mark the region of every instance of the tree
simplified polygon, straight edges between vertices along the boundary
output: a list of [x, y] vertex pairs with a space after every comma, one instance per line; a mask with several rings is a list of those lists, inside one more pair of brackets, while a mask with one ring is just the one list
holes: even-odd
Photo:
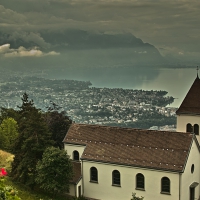
[[51, 139], [54, 140], [55, 144], [54, 145], [55, 147], [59, 147], [60, 149], [64, 149], [63, 142], [62, 142], [72, 122], [72, 121], [66, 114], [66, 112], [62, 111], [63, 112], [59, 112], [60, 107], [59, 107], [54, 103], [52, 101], [52, 106], [48, 108], [48, 113], [47, 111], [44, 115], [44, 119], [51, 133]]
[[16, 120], [14, 121], [18, 121], [19, 115], [19, 113], [15, 110], [12, 108], [5, 108], [1, 107], [0, 110], [0, 122], [1, 124], [3, 120], [8, 118], [12, 118]]
[[10, 152], [14, 143], [14, 142], [18, 135], [18, 126], [16, 121], [12, 118], [6, 118], [5, 120], [4, 118], [0, 126], [0, 133], [1, 139], [3, 144], [2, 149], [6, 150]]
[[48, 128], [42, 117], [41, 111], [34, 106], [33, 100], [28, 100], [28, 94], [24, 93], [22, 99], [22, 104], [19, 108], [18, 115], [19, 113], [18, 127], [19, 125], [19, 133], [17, 137], [13, 148], [13, 152], [15, 155], [12, 165], [11, 175], [13, 179], [21, 182], [33, 188], [35, 185], [35, 180], [36, 166], [37, 162], [41, 159], [44, 151], [47, 147], [53, 145], [53, 141], [51, 140], [51, 136], [48, 130]]
[[41, 188], [56, 195], [58, 193], [65, 192], [69, 191], [69, 183], [73, 176], [73, 169], [72, 164], [66, 151], [53, 147], [48, 147], [44, 152], [43, 156], [41, 161], [39, 161], [36, 167], [37, 174], [36, 177], [36, 183], [38, 183], [40, 187]]

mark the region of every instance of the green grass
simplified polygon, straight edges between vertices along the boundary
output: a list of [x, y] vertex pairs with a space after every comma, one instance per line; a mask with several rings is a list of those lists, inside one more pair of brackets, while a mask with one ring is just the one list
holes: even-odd
[[[53, 197], [51, 195], [40, 190], [32, 190], [24, 185], [16, 182], [13, 182], [11, 178], [8, 176], [6, 177], [5, 178], [5, 184], [13, 186], [18, 192], [18, 196], [23, 200], [71, 200], [74, 198], [71, 198], [65, 195]], [[11, 168], [11, 163], [13, 159], [14, 156], [11, 154], [4, 151], [0, 150], [0, 168], [4, 167], [8, 172], [9, 172]]]
[[31, 189], [27, 187], [22, 184], [18, 183], [12, 181], [10, 177], [7, 177], [5, 181], [5, 184], [10, 185], [12, 185], [16, 190], [17, 188], [18, 194], [18, 196], [23, 200], [71, 200], [73, 199], [66, 197], [68, 196], [60, 196], [52, 197], [52, 196], [41, 191], [39, 191], [31, 190]]

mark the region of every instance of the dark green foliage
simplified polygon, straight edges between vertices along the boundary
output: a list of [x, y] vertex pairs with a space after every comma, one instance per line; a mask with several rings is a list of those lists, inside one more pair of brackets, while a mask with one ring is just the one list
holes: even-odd
[[12, 118], [16, 120], [14, 121], [18, 121], [19, 117], [19, 113], [15, 110], [12, 108], [5, 108], [1, 107], [0, 110], [0, 122], [1, 124], [3, 120], [8, 118]]
[[17, 196], [18, 192], [16, 189], [9, 185], [6, 185], [4, 182], [4, 178], [1, 178], [0, 176], [0, 200], [21, 200], [21, 198]]
[[38, 162], [36, 169], [37, 170], [36, 181], [42, 189], [54, 194], [54, 195], [58, 193], [65, 192], [69, 191], [69, 183], [73, 176], [73, 168], [67, 152], [54, 147], [50, 147], [45, 150], [45, 151], [42, 157], [42, 160]]
[[48, 130], [48, 128], [42, 117], [41, 111], [35, 107], [33, 101], [28, 99], [28, 96], [25, 92], [22, 99], [22, 106], [20, 106], [18, 112], [20, 117], [18, 118], [19, 134], [14, 145], [13, 152], [15, 155], [14, 160], [12, 164], [12, 169], [11, 174], [14, 179], [32, 187], [35, 185], [35, 181], [36, 165], [38, 161], [42, 158], [42, 155], [46, 147], [53, 145], [53, 141], [51, 140], [51, 136]]
[[62, 149], [64, 148], [63, 143], [64, 142], [62, 142], [72, 122], [71, 118], [70, 120], [69, 118], [64, 111], [60, 112], [59, 111], [60, 108], [54, 103], [52, 103], [52, 107], [49, 107], [48, 110], [49, 111], [44, 114], [44, 119], [48, 127], [50, 132], [51, 132], [51, 139], [55, 142], [54, 146], [59, 148]]

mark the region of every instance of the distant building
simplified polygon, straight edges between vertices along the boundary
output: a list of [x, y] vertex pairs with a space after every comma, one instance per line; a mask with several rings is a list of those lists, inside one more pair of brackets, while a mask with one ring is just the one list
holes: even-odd
[[105, 200], [130, 200], [133, 191], [138, 196], [144, 196], [146, 200], [190, 200], [199, 199], [200, 193], [199, 189], [200, 175], [200, 148], [199, 144], [200, 106], [200, 80], [198, 75], [183, 102], [177, 111], [177, 132], [135, 129], [81, 124], [72, 124], [64, 140], [65, 149], [73, 161], [75, 175], [70, 188], [70, 195], [77, 196], [83, 195], [92, 199]]

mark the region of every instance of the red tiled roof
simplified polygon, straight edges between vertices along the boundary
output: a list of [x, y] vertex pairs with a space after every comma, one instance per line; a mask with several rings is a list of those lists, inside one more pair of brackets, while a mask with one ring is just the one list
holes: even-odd
[[72, 162], [73, 167], [73, 171], [74, 175], [72, 180], [70, 182], [74, 184], [77, 184], [81, 178], [82, 177], [81, 172], [81, 163], [79, 162], [73, 161], [75, 162]]
[[86, 160], [91, 160], [101, 162], [111, 163], [149, 168], [173, 171], [183, 171], [187, 158], [193, 138], [193, 135], [187, 133], [173, 132], [169, 132], [149, 130], [133, 129], [129, 128], [111, 127], [94, 125], [80, 124], [72, 124], [63, 142], [67, 143], [87, 145], [82, 155], [81, 159]]
[[176, 112], [177, 115], [182, 114], [200, 114], [200, 80], [198, 76], [197, 77], [191, 87], [182, 103], [178, 110]]

